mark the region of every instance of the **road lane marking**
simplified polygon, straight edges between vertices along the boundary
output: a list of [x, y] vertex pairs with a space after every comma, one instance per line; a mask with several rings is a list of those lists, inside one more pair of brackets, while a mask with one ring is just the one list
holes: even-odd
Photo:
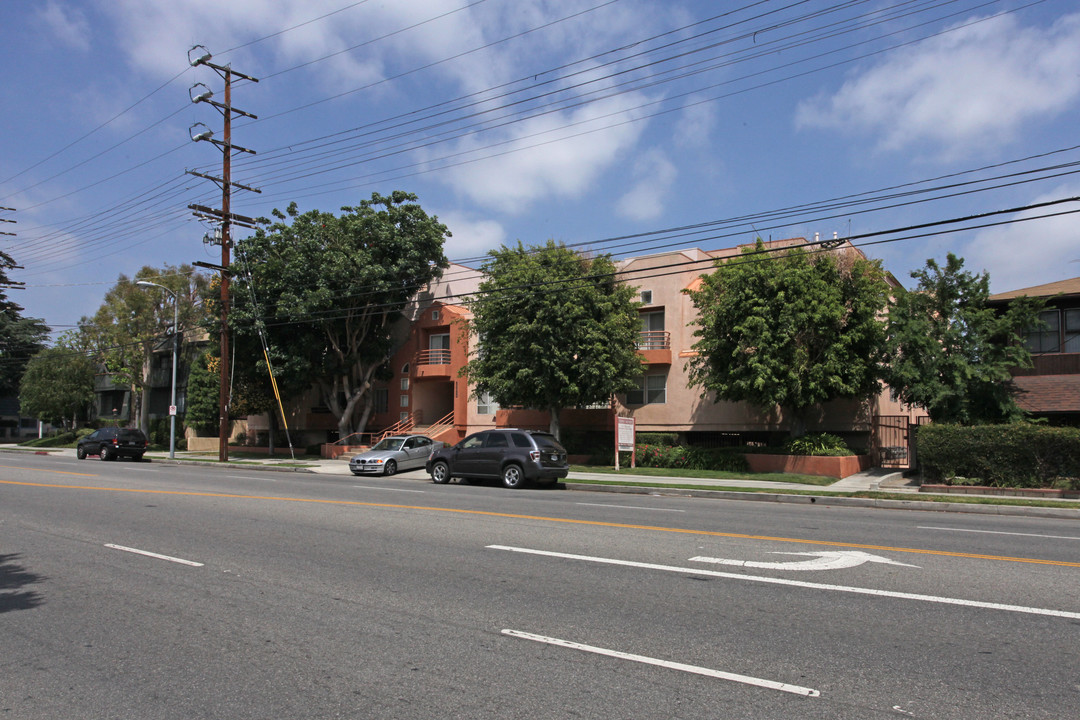
[[[45, 472], [66, 475], [71, 475], [85, 477], [98, 477], [97, 473], [88, 473], [65, 471], [55, 470], [47, 468], [34, 468], [19, 466], [12, 466], [0, 465], [0, 468], [6, 469], [21, 470], [29, 472]], [[65, 486], [55, 486], [58, 487], [67, 487]], [[10, 483], [13, 484], [20, 484], [18, 483]]]
[[[991, 555], [927, 549], [885, 546], [868, 544], [811, 539], [779, 537], [705, 530], [543, 516], [432, 506], [418, 506], [350, 500], [337, 500], [209, 492], [68, 485], [53, 483], [37, 483], [22, 481], [0, 480], [0, 485], [18, 486], [96, 492], [108, 492], [218, 498], [331, 505], [455, 514], [598, 527], [747, 540], [760, 540], [772, 542], [918, 554], [922, 555], [1023, 563], [1061, 567], [1080, 568], [1080, 562]], [[16, 467], [12, 469], [29, 470], [29, 468]], [[41, 470], [56, 473], [62, 471]]]
[[693, 567], [684, 567], [564, 553], [509, 546], [489, 545], [489, 549], [595, 563], [681, 573], [811, 589], [823, 590], [961, 606], [1064, 618], [1080, 620], [1080, 612], [1076, 612], [961, 599], [902, 592], [817, 583], [778, 578], [705, 570]]
[[417, 493], [422, 494], [426, 492], [422, 490], [394, 488], [374, 486], [352, 485], [353, 488], [368, 490], [378, 490], [409, 493]]
[[574, 505], [612, 508], [650, 511], [661, 512], [667, 512], [684, 513], [686, 510], [679, 509], [657, 508], [605, 503], [597, 503], [575, 502]]
[[1011, 532], [956, 528], [925, 526], [917, 526], [917, 529], [939, 530], [943, 531], [962, 532], [992, 534], [1052, 539], [1080, 540], [1080, 537], [1035, 534]]
[[501, 634], [509, 636], [555, 646], [681, 671], [785, 692], [810, 697], [820, 697], [820, 692], [814, 689], [697, 666], [638, 655], [530, 633], [509, 629], [503, 629]]
[[821, 552], [774, 552], [769, 554], [809, 556], [814, 559], [799, 561], [777, 562], [751, 561], [698, 556], [690, 558], [690, 562], [702, 562], [723, 565], [745, 567], [760, 569], [775, 569], [791, 571], [812, 571], [842, 569], [854, 567], [870, 562], [917, 568], [918, 566], [902, 563], [886, 558], [858, 551], [825, 551]]
[[155, 553], [143, 550], [112, 544], [105, 544], [105, 547], [122, 551], [132, 553], [176, 563], [196, 567], [203, 567], [202, 563], [187, 560]]

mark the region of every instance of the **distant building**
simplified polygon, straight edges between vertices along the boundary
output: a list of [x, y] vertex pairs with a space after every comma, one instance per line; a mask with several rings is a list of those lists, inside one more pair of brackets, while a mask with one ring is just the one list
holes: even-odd
[[1017, 402], [1022, 409], [1053, 424], [1066, 425], [1080, 425], [1080, 277], [991, 295], [988, 302], [993, 306], [1004, 307], [1011, 301], [1023, 296], [1046, 299], [1047, 307], [1039, 316], [1045, 327], [1028, 329], [1025, 339], [1026, 347], [1032, 353], [1033, 367], [1013, 370], [1014, 380], [1019, 390]]

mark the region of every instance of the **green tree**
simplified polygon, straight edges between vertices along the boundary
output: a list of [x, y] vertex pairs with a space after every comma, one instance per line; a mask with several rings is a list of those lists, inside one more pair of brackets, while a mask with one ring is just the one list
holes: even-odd
[[615, 267], [609, 256], [586, 257], [550, 240], [545, 246], [525, 248], [521, 243], [490, 252], [482, 267], [485, 277], [478, 296], [470, 303], [471, 329], [478, 339], [478, 349], [463, 371], [480, 394], [488, 394], [502, 406], [522, 406], [550, 412], [551, 433], [560, 435], [559, 413], [562, 408], [582, 406], [609, 400], [613, 394], [633, 389], [642, 369], [635, 345], [640, 328], [635, 289], [616, 280]]
[[691, 384], [712, 393], [717, 401], [744, 401], [765, 409], [780, 406], [791, 418], [790, 433], [793, 438], [805, 434], [807, 413], [814, 405], [838, 398], [867, 398], [878, 390], [885, 345], [885, 326], [880, 317], [885, 308], [888, 286], [879, 262], [867, 260], [853, 250], [809, 253], [800, 247], [778, 252], [769, 252], [759, 238], [754, 248], [744, 248], [742, 256], [718, 261], [715, 272], [704, 276], [699, 290], [687, 291], [697, 309], [695, 355], [688, 363]]
[[[194, 272], [190, 265], [157, 269], [147, 266], [139, 270], [132, 280], [121, 274], [116, 285], [106, 293], [103, 303], [92, 318], [85, 317], [80, 320], [80, 328], [92, 342], [99, 362], [118, 384], [129, 386], [136, 401], [134, 417], [138, 417], [138, 427], [148, 432], [150, 377], [155, 348], [161, 343], [170, 340], [199, 325], [204, 313], [200, 295], [207, 282], [205, 277]], [[140, 281], [151, 282], [169, 289], [177, 297], [179, 329], [172, 328], [174, 313], [172, 296], [159, 288], [139, 286]]]
[[354, 207], [343, 207], [341, 216], [315, 210], [300, 214], [293, 202], [285, 213], [273, 211], [278, 221], [237, 244], [237, 255], [242, 271], [234, 277], [230, 326], [235, 329], [238, 348], [247, 348], [237, 361], [237, 377], [244, 373], [251, 380], [251, 403], [268, 374], [257, 332], [264, 331], [277, 382], [286, 399], [316, 385], [325, 404], [337, 418], [340, 437], [364, 430], [374, 408], [373, 385], [393, 352], [391, 329], [415, 294], [449, 266], [442, 247], [450, 231], [433, 216], [428, 216], [411, 193], [396, 190], [389, 196], [374, 194]]
[[11, 281], [8, 276], [8, 271], [18, 266], [10, 255], [0, 251], [0, 398], [17, 395], [20, 384], [20, 380], [30, 358], [40, 350], [44, 348], [49, 329], [41, 319], [24, 317], [22, 313], [24, 309], [8, 297], [7, 290], [14, 287], [20, 287], [22, 283]]
[[1024, 416], [1014, 400], [1016, 390], [1010, 368], [1031, 366], [1030, 354], [1023, 342], [1023, 331], [1036, 326], [1043, 302], [1025, 297], [1016, 299], [1001, 313], [988, 306], [989, 277], [987, 273], [976, 275], [962, 269], [964, 260], [949, 253], [943, 268], [930, 258], [925, 267], [910, 274], [919, 283], [914, 291], [899, 290], [889, 310], [889, 338], [888, 379], [895, 399], [925, 408], [934, 421], [964, 424], [996, 423], [1019, 419]]
[[208, 351], [204, 351], [193, 359], [187, 381], [185, 412], [185, 423], [203, 435], [215, 435], [219, 427], [219, 402], [220, 392], [219, 357]]
[[74, 331], [62, 335], [55, 347], [43, 349], [31, 358], [21, 379], [19, 392], [20, 408], [22, 413], [57, 426], [76, 427], [79, 422], [90, 418], [94, 403], [94, 386], [96, 365], [80, 335]]

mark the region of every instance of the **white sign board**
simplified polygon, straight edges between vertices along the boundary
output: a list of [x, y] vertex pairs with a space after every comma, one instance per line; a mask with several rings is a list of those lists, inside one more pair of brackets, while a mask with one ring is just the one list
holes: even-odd
[[620, 451], [633, 451], [635, 444], [635, 418], [617, 417], [617, 449]]
[[174, 417], [177, 413], [177, 406], [173, 405], [169, 406], [169, 415]]

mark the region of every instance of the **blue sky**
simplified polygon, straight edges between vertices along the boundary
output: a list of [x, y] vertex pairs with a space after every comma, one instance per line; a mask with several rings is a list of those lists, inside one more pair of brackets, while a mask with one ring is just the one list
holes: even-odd
[[472, 261], [502, 243], [540, 244], [550, 239], [622, 256], [688, 247], [727, 247], [761, 237], [849, 236], [909, 287], [909, 272], [951, 251], [965, 258], [969, 269], [989, 271], [993, 290], [1002, 291], [1080, 276], [1079, 216], [1037, 217], [1080, 209], [1077, 201], [919, 231], [885, 231], [1079, 196], [1080, 122], [1080, 6], [1069, 0], [783, 2], [436, 0], [100, 0], [11, 0], [0, 4], [5, 102], [0, 149], [0, 205], [16, 211], [0, 211], [3, 249], [25, 268], [11, 273], [27, 287], [9, 294], [59, 332], [94, 313], [121, 273], [131, 275], [143, 266], [219, 261], [221, 252], [202, 241], [211, 228], [186, 209], [192, 203], [220, 207], [220, 191], [184, 170], [221, 175], [221, 152], [209, 143], [189, 141], [189, 127], [201, 122], [221, 135], [221, 115], [208, 105], [191, 103], [188, 88], [202, 82], [222, 101], [223, 82], [212, 70], [188, 66], [188, 49], [202, 44], [218, 62], [261, 80], [234, 84], [233, 105], [260, 118], [233, 120], [233, 142], [258, 154], [235, 156], [232, 179], [263, 192], [235, 191], [232, 211], [257, 218], [289, 204], [332, 211], [378, 192], [409, 190], [454, 233], [445, 250], [451, 260]]

